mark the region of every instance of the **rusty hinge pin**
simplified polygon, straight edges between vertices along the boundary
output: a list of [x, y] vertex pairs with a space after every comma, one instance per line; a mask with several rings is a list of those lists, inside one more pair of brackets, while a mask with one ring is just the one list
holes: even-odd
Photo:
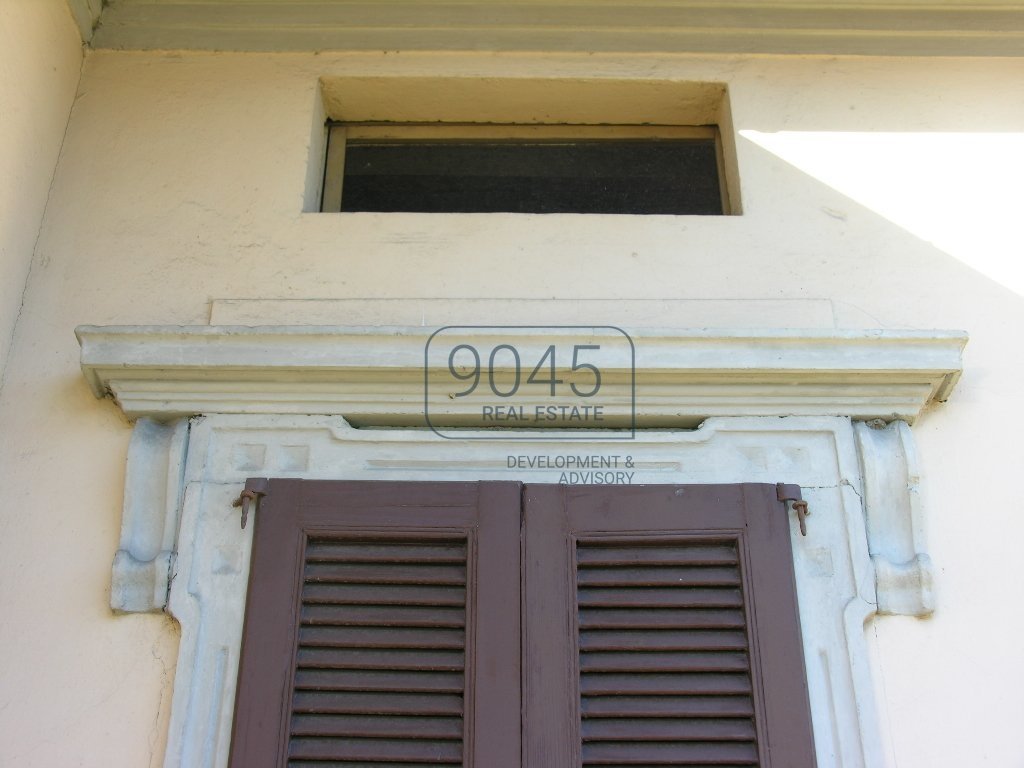
[[781, 502], [792, 502], [792, 507], [797, 515], [800, 532], [802, 536], [807, 536], [806, 518], [809, 514], [809, 510], [807, 501], [803, 500], [800, 485], [779, 483], [777, 486], [777, 499]]
[[809, 513], [807, 502], [802, 500], [792, 501], [793, 510], [797, 512], [799, 527], [802, 536], [806, 536], [806, 518]]
[[241, 528], [245, 530], [249, 513], [250, 503], [257, 507], [259, 499], [262, 495], [250, 490], [243, 490], [238, 498], [234, 500], [232, 505], [235, 507], [241, 507]]
[[232, 502], [232, 507], [241, 507], [241, 528], [245, 530], [251, 505], [253, 511], [258, 511], [260, 499], [267, 494], [267, 479], [263, 478], [249, 478], [246, 482], [245, 489], [240, 493], [239, 497]]

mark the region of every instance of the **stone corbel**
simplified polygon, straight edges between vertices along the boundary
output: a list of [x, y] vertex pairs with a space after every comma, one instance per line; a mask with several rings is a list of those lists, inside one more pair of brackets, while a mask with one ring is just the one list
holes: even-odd
[[869, 552], [875, 570], [878, 613], [924, 617], [934, 612], [932, 565], [926, 549], [923, 515], [920, 508], [916, 452], [911, 430], [907, 423], [898, 420], [887, 424], [876, 422], [861, 422], [854, 424], [863, 478], [863, 509], [865, 513]]
[[111, 606], [116, 613], [145, 612], [161, 612], [167, 604], [170, 575], [175, 549], [189, 427], [188, 419], [179, 419], [166, 425], [147, 418], [136, 420], [129, 445], [120, 544], [113, 563]]

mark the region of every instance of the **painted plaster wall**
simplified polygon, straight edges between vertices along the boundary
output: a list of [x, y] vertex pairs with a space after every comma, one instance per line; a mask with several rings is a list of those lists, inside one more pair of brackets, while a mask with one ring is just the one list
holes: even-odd
[[4, 0], [0, 5], [0, 382], [2, 376], [50, 185], [78, 81], [82, 58], [81, 43], [77, 29], [65, 3], [60, 0]]
[[[1021, 465], [1019, 391], [1024, 303], [1019, 274], [1006, 268], [1022, 244], [1005, 215], [1022, 168], [1022, 61], [441, 54], [437, 55], [253, 55], [97, 52], [89, 54], [45, 218], [0, 407], [0, 659], [0, 744], [10, 765], [160, 765], [178, 637], [172, 623], [155, 616], [111, 616], [107, 606], [111, 558], [117, 547], [124, 462], [130, 428], [112, 404], [93, 400], [77, 368], [76, 324], [205, 324], [214, 299], [440, 299], [453, 308], [464, 298], [561, 299], [554, 314], [578, 322], [615, 323], [615, 315], [585, 316], [573, 299], [727, 299], [730, 324], [763, 325], [760, 300], [830, 302], [834, 324], [899, 328], [964, 328], [972, 333], [964, 376], [951, 402], [928, 413], [916, 424], [940, 609], [928, 620], [881, 618], [868, 630], [874, 641], [894, 764], [904, 768], [1024, 764], [1018, 733], [1024, 710], [1018, 553], [1024, 530], [1014, 483]], [[743, 216], [717, 218], [529, 216], [323, 215], [303, 212], [320, 75], [459, 76], [720, 80], [729, 83], [743, 198]], [[267, 322], [302, 322], [302, 308], [279, 304], [268, 310]], [[695, 305], [701, 325], [715, 326], [717, 305]], [[481, 323], [513, 320], [478, 305]], [[383, 301], [367, 314], [386, 320], [390, 306]], [[514, 320], [529, 320], [529, 302]]]

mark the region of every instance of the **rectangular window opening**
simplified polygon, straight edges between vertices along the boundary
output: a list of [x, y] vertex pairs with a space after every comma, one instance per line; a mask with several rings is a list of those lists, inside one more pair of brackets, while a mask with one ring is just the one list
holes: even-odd
[[720, 134], [716, 126], [411, 124], [388, 123], [330, 123], [322, 205], [323, 212], [518, 213], [632, 214], [637, 215], [721, 215], [731, 213], [725, 187]]

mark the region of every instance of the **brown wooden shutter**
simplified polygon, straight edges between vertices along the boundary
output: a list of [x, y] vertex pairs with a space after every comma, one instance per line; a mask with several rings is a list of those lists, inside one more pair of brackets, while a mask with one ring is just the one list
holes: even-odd
[[788, 518], [773, 486], [525, 486], [514, 483], [401, 483], [272, 481], [256, 520], [231, 757], [234, 768], [306, 767], [392, 768], [428, 765], [503, 768], [706, 766], [813, 767], [814, 757], [792, 567]]
[[516, 768], [520, 765], [519, 622], [520, 487], [515, 483], [409, 483], [276, 481], [272, 481], [256, 517], [230, 765], [239, 768], [330, 766], [353, 768], [417, 765]]
[[525, 765], [534, 768], [554, 766], [760, 766], [764, 768], [811, 768], [815, 763], [794, 584], [788, 519], [772, 485], [702, 486], [568, 487], [525, 486]]

